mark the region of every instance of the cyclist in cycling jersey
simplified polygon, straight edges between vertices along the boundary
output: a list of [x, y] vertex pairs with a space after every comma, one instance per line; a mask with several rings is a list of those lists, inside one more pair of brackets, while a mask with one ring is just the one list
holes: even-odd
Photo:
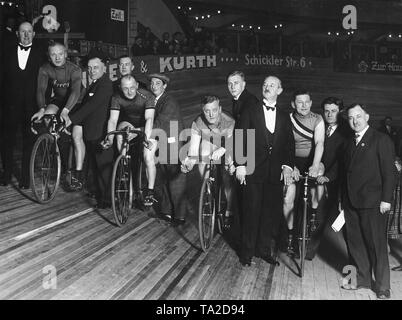
[[[182, 165], [182, 171], [186, 173], [191, 171], [197, 161], [194, 157], [202, 157], [209, 156], [212, 160], [217, 161], [226, 154], [226, 149], [222, 145], [222, 140], [232, 138], [235, 124], [235, 120], [231, 117], [223, 112], [218, 96], [212, 95], [205, 95], [202, 100], [202, 113], [192, 122], [191, 131], [191, 137], [188, 154], [190, 157], [185, 158]], [[228, 154], [225, 158], [225, 167], [228, 169], [224, 171], [223, 178], [225, 193], [227, 201], [227, 208], [225, 216], [228, 217], [232, 214], [232, 197], [233, 181], [227, 171], [232, 174], [235, 170], [232, 157]], [[198, 166], [201, 177], [204, 177], [206, 163], [201, 161]]]
[[[74, 107], [77, 103], [80, 96], [81, 89], [82, 71], [77, 65], [67, 60], [67, 51], [65, 46], [59, 43], [52, 43], [48, 48], [49, 61], [40, 67], [38, 75], [37, 102], [40, 110], [32, 116], [31, 120], [40, 120], [46, 114], [60, 114], [60, 117], [66, 122], [66, 126], [70, 125], [70, 120], [68, 114]], [[66, 135], [62, 135], [59, 141], [62, 161], [62, 169], [67, 170], [67, 156], [69, 148], [69, 140]]]
[[[134, 129], [143, 129], [146, 137], [150, 144], [147, 148], [144, 148], [144, 159], [148, 181], [148, 189], [145, 194], [144, 203], [147, 206], [152, 206], [155, 201], [154, 192], [154, 187], [156, 175], [156, 168], [154, 156], [156, 145], [156, 141], [150, 138], [151, 136], [155, 111], [155, 98], [153, 94], [143, 89], [138, 89], [138, 83], [132, 75], [126, 75], [121, 78], [120, 83], [120, 88], [119, 92], [115, 92], [111, 99], [110, 116], [108, 122], [107, 131], [110, 132], [116, 130], [120, 130], [127, 127]], [[120, 134], [116, 138], [117, 148], [120, 153], [122, 144], [122, 138]], [[106, 142], [105, 147], [109, 146], [113, 144], [114, 137], [112, 134]], [[129, 141], [136, 136], [133, 134], [129, 136]]]

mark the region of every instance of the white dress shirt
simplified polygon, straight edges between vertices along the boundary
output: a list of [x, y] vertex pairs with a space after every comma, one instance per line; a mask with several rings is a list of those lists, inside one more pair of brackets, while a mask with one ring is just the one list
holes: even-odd
[[29, 56], [31, 49], [30, 47], [28, 50], [22, 50], [19, 45], [17, 48], [18, 60], [19, 67], [21, 70], [25, 70]]
[[274, 107], [275, 109], [275, 110], [267, 110], [267, 108], [263, 105], [264, 114], [266, 127], [271, 133], [274, 133], [275, 129], [276, 120], [276, 107], [275, 107], [276, 103], [267, 103], [269, 102], [265, 99], [263, 99], [264, 104], [269, 105], [267, 106]]

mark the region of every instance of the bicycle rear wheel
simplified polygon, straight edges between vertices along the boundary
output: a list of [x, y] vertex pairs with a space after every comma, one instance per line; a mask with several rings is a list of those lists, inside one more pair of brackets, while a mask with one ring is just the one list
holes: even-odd
[[60, 182], [61, 164], [61, 160], [56, 138], [50, 134], [46, 133], [39, 136], [33, 147], [30, 160], [30, 179], [32, 192], [39, 203], [49, 203], [55, 196]]
[[130, 158], [123, 155], [119, 155], [113, 167], [111, 191], [112, 209], [115, 219], [117, 225], [121, 226], [125, 224], [128, 218], [129, 213], [132, 207], [133, 184], [130, 163]]
[[205, 178], [202, 185], [199, 203], [198, 221], [199, 223], [199, 234], [201, 246], [204, 252], [208, 251], [212, 242], [214, 234], [215, 220], [215, 201], [213, 189], [213, 184], [209, 178]]

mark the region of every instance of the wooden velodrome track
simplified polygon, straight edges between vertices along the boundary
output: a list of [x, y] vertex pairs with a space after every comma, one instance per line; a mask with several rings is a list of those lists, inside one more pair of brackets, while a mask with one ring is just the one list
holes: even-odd
[[[234, 228], [222, 236], [217, 236], [210, 251], [204, 254], [199, 248], [196, 212], [198, 189], [198, 178], [195, 171], [189, 175], [188, 186], [189, 203], [187, 223], [183, 226], [173, 228], [141, 211], [133, 212], [126, 225], [121, 228], [114, 225], [111, 210], [94, 210], [92, 201], [82, 193], [67, 193], [61, 189], [51, 204], [41, 205], [33, 202], [31, 191], [19, 191], [16, 186], [0, 187], [0, 299], [131, 299], [194, 300], [215, 299], [219, 300], [316, 299], [376, 299], [372, 291], [350, 292], [340, 289], [340, 280], [342, 269], [347, 263], [346, 247], [341, 233], [336, 233], [328, 229], [318, 255], [313, 261], [306, 261], [304, 279], [299, 278], [296, 262], [283, 255], [279, 255], [280, 266], [275, 268], [254, 257], [252, 266], [247, 268], [241, 266], [234, 250], [238, 236], [238, 230]], [[374, 120], [380, 119], [386, 114], [392, 115], [396, 123], [402, 122], [401, 106], [402, 96], [402, 77], [379, 76], [375, 75], [365, 76], [329, 72], [325, 74], [285, 74], [281, 77], [285, 91], [281, 98], [282, 102], [288, 102], [292, 91], [300, 86], [310, 89], [313, 95], [314, 109], [318, 111], [319, 103], [325, 96], [334, 95], [343, 97], [347, 105], [357, 100], [372, 106]], [[214, 92], [221, 96], [223, 108], [229, 110], [231, 105], [227, 91], [225, 77], [222, 75], [212, 80], [201, 80], [190, 89], [183, 89], [179, 80], [172, 85], [172, 92], [180, 102], [187, 126], [200, 111], [199, 100], [201, 93]], [[392, 299], [402, 299], [402, 272], [391, 272]], [[259, 96], [263, 75], [247, 78], [248, 89]], [[57, 283], [48, 284], [49, 269], [57, 273]], [[391, 254], [391, 267], [400, 263]], [[20, 153], [17, 153], [15, 162], [19, 162]]]

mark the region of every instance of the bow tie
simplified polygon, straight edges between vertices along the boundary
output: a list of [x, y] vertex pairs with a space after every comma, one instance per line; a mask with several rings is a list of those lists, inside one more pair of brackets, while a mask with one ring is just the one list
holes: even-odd
[[276, 107], [275, 109], [275, 106], [271, 106], [264, 104], [265, 108], [269, 111], [275, 111]]
[[28, 51], [31, 47], [33, 45], [26, 46], [22, 46], [24, 45], [19, 44], [20, 49], [26, 51]]

